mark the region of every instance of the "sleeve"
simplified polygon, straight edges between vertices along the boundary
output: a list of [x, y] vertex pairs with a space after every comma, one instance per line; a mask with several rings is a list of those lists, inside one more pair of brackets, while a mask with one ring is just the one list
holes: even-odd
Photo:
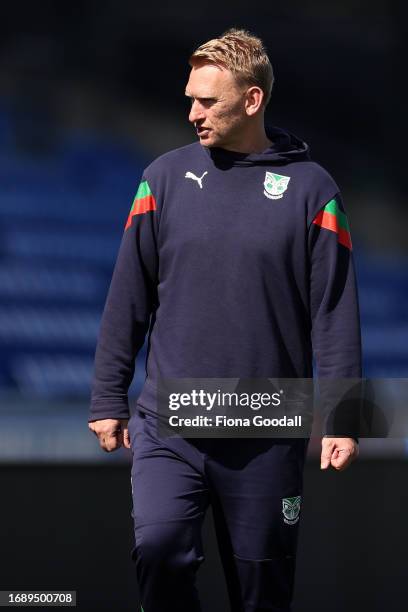
[[135, 197], [126, 223], [102, 317], [96, 349], [89, 421], [110, 418], [129, 418], [128, 389], [134, 376], [135, 360], [138, 352], [142, 347], [157, 300], [157, 275], [158, 269], [157, 236], [158, 224], [156, 200], [151, 190], [147, 179], [143, 176]]
[[355, 429], [356, 417], [355, 404], [343, 400], [354, 395], [352, 391], [358, 385], [362, 375], [361, 336], [358, 298], [349, 224], [344, 209], [340, 194], [338, 193], [317, 211], [309, 227], [310, 284], [310, 302], [312, 343], [320, 394], [324, 435], [347, 435], [357, 437]]

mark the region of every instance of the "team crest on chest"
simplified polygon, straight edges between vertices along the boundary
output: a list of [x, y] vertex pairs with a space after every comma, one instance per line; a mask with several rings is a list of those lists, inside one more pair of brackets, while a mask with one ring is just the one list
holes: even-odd
[[292, 525], [298, 522], [299, 518], [301, 501], [301, 496], [294, 496], [296, 497], [282, 498], [282, 510], [284, 517], [284, 522], [288, 524], [288, 525]]
[[272, 199], [279, 199], [283, 197], [283, 194], [286, 190], [290, 181], [290, 177], [281, 175], [274, 173], [270, 172], [266, 172], [264, 182], [264, 194], [267, 198]]

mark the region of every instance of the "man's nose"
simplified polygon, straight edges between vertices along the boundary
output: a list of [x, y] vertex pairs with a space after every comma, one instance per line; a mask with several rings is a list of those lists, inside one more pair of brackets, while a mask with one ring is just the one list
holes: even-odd
[[193, 101], [189, 115], [189, 122], [194, 123], [199, 120], [204, 118], [203, 108], [202, 107], [199, 103], [197, 100]]

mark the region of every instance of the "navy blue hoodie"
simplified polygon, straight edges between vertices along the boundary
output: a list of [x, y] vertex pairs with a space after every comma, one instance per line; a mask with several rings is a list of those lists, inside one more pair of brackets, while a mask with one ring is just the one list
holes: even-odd
[[148, 351], [145, 383], [138, 401], [139, 410], [156, 412], [155, 390], [158, 378], [202, 378], [311, 377], [314, 354], [318, 376], [336, 378], [361, 376], [360, 324], [349, 229], [337, 185], [320, 165], [311, 161], [307, 144], [279, 128], [270, 128], [267, 133], [273, 145], [261, 154], [244, 154], [193, 144], [165, 153], [146, 168], [127, 221], [104, 310], [96, 352], [90, 420], [129, 417], [128, 388], [133, 378], [135, 358], [148, 332]]

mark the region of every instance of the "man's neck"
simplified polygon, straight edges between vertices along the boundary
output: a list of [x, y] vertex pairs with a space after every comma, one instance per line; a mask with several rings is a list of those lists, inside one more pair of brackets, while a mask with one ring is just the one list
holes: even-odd
[[252, 125], [248, 133], [244, 134], [240, 140], [224, 147], [221, 147], [227, 150], [244, 154], [261, 153], [271, 146], [272, 143], [267, 136], [263, 125], [254, 130]]

